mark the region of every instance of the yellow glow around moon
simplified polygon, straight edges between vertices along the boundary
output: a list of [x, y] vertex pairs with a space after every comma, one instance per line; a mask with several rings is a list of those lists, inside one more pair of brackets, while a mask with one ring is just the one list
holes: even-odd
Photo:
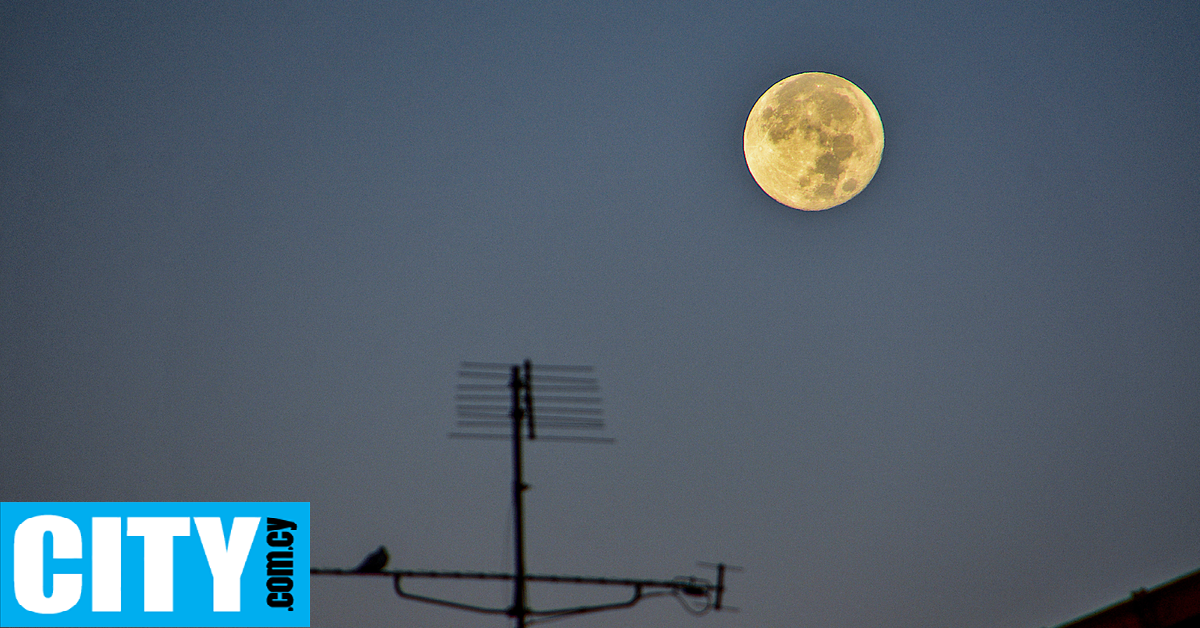
[[828, 73], [811, 72], [792, 76], [776, 83], [757, 102], [750, 113], [744, 132], [744, 151], [751, 174], [762, 189], [779, 202], [797, 209], [813, 211], [826, 209], [844, 203], [859, 193], [870, 181], [878, 168], [884, 144], [883, 128], [878, 111], [864, 92], [848, 80]]

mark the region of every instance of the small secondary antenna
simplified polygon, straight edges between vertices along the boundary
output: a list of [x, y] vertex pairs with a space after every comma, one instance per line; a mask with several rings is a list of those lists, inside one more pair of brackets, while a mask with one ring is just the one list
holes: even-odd
[[[698, 615], [721, 610], [737, 611], [724, 605], [725, 573], [742, 569], [722, 563], [698, 563], [716, 569], [716, 583], [692, 576], [656, 580], [527, 574], [525, 559], [524, 493], [529, 487], [523, 480], [523, 441], [530, 440], [594, 443], [614, 443], [612, 438], [579, 435], [583, 431], [603, 429], [600, 389], [591, 366], [561, 365], [534, 365], [527, 359], [521, 364], [482, 362], [462, 362], [455, 400], [460, 428], [486, 430], [449, 433], [450, 438], [511, 439], [513, 472], [512, 489], [515, 545], [513, 573], [426, 571], [371, 569], [311, 569], [313, 575], [387, 576], [393, 578], [393, 588], [399, 597], [484, 614], [502, 614], [513, 618], [518, 628], [541, 621], [632, 606], [644, 598], [674, 595], [688, 612]], [[402, 588], [402, 578], [493, 580], [513, 581], [512, 605], [501, 608], [485, 607], [408, 592]], [[629, 587], [633, 594], [627, 599], [601, 604], [534, 610], [528, 605], [527, 582], [544, 582]], [[534, 380], [536, 374], [539, 406], [535, 414]], [[386, 553], [382, 547], [377, 552], [386, 564]], [[509, 426], [509, 433], [493, 431]]]

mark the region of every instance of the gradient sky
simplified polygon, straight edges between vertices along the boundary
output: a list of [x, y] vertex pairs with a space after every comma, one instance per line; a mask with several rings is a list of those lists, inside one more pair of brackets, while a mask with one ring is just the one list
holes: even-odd
[[[693, 619], [668, 599], [569, 622], [575, 627], [1038, 628], [1063, 622], [1200, 566], [1200, 3], [1178, 2], [638, 2], [151, 3], [0, 3], [0, 500], [311, 501], [314, 565], [351, 566], [381, 542], [391, 548], [395, 568], [510, 570], [509, 449], [501, 442], [449, 440], [460, 360], [594, 364], [613, 445], [535, 443], [527, 453], [529, 565], [532, 572], [654, 578], [706, 573], [694, 562], [724, 560], [747, 569], [731, 578], [728, 602], [743, 611]], [[848, 204], [817, 214], [788, 209], [763, 194], [746, 169], [740, 140], [749, 108], [775, 81], [808, 70], [849, 78], [875, 101], [887, 141], [875, 180]], [[314, 580], [313, 625], [481, 627], [507, 621], [398, 600], [383, 580]], [[509, 593], [495, 587], [469, 593], [501, 606]], [[534, 605], [553, 605], [559, 592], [535, 590]]]

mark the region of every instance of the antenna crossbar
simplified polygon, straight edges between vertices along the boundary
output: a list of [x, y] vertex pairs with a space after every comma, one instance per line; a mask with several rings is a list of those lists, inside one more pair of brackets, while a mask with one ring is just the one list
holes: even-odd
[[[708, 580], [692, 577], [678, 577], [668, 580], [619, 578], [570, 575], [526, 574], [521, 578], [512, 573], [456, 571], [414, 570], [393, 570], [365, 571], [334, 569], [311, 569], [313, 575], [391, 577], [395, 591], [400, 597], [458, 609], [490, 614], [513, 614], [512, 607], [484, 607], [406, 591], [401, 584], [402, 579], [425, 579], [503, 581], [521, 580], [525, 582], [558, 583], [598, 586], [630, 587], [634, 589], [631, 598], [624, 601], [550, 609], [525, 609], [525, 617], [543, 619], [631, 607], [642, 599], [669, 594], [681, 597], [704, 598], [702, 605], [697, 608], [681, 601], [693, 614], [704, 614], [711, 610], [720, 610], [719, 601], [724, 588], [723, 581], [715, 584]], [[725, 565], [719, 564], [717, 572], [723, 576]]]
[[[715, 590], [716, 584], [703, 579], [680, 578], [668, 580], [621, 578], [571, 575], [525, 574], [525, 581], [532, 582], [565, 583], [595, 585], [655, 587], [673, 589], [702, 591]], [[364, 572], [351, 569], [323, 568], [315, 568], [310, 571], [314, 575], [328, 575], [378, 577], [382, 576], [431, 579], [458, 579], [511, 581], [515, 574], [500, 572], [415, 570], [386, 570]]]

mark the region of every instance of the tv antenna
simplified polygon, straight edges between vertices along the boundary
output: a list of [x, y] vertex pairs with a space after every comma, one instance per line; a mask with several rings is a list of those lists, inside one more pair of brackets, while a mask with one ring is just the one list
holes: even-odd
[[[512, 448], [512, 485], [514, 545], [514, 569], [512, 573], [385, 569], [388, 554], [382, 546], [355, 569], [312, 568], [311, 575], [391, 577], [395, 593], [402, 598], [483, 614], [505, 615], [514, 619], [517, 628], [524, 628], [535, 623], [595, 612], [632, 607], [644, 599], [669, 595], [675, 597], [686, 611], [699, 616], [711, 611], [738, 610], [723, 604], [726, 572], [740, 572], [742, 568], [721, 563], [697, 563], [715, 569], [715, 581], [693, 576], [680, 576], [667, 580], [528, 574], [525, 561], [524, 494], [528, 487], [523, 478], [523, 441], [534, 440], [611, 444], [612, 438], [581, 435], [581, 431], [603, 429], [600, 389], [591, 366], [561, 365], [534, 365], [527, 359], [521, 364], [482, 362], [462, 362], [456, 396], [458, 426], [469, 430], [509, 428], [511, 432], [481, 431], [451, 432], [450, 438], [511, 439]], [[402, 582], [405, 578], [498, 581], [513, 582], [512, 603], [504, 607], [487, 607], [405, 591]], [[630, 597], [606, 603], [534, 610], [528, 603], [527, 586], [529, 582], [543, 582], [631, 588]], [[534, 378], [536, 374], [539, 406], [535, 414]]]

